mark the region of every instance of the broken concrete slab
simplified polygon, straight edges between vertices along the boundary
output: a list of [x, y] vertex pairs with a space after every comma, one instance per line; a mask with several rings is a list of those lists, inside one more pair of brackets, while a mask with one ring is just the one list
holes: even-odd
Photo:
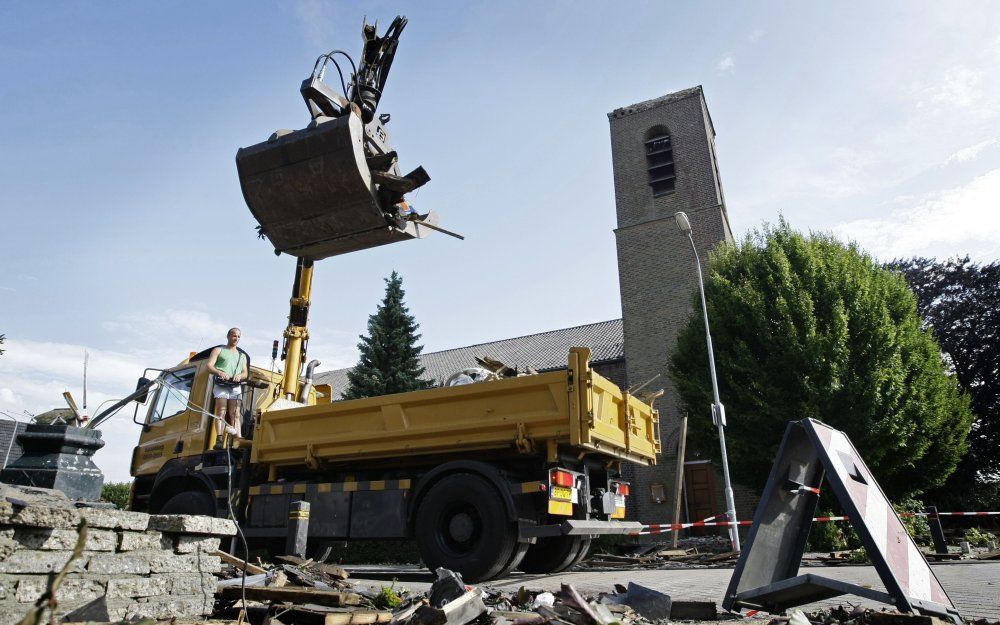
[[631, 607], [640, 615], [653, 621], [666, 621], [670, 619], [673, 602], [669, 595], [635, 583], [629, 582], [623, 603]]

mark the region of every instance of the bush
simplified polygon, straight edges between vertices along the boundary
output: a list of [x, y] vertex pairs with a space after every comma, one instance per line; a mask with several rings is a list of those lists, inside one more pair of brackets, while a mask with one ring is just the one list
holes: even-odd
[[101, 500], [115, 504], [116, 508], [124, 510], [128, 507], [128, 501], [130, 493], [131, 482], [123, 482], [113, 483], [105, 483], [102, 488], [101, 495]]
[[[941, 349], [917, 312], [916, 299], [902, 277], [879, 266], [864, 251], [826, 235], [798, 233], [783, 221], [778, 225], [751, 234], [738, 245], [722, 245], [713, 252], [705, 286], [721, 398], [727, 407], [730, 468], [743, 485], [762, 490], [788, 421], [813, 418], [846, 432], [890, 499], [911, 496], [942, 484], [966, 450], [972, 416], [968, 399], [942, 361]], [[704, 452], [718, 459], [717, 431], [708, 415], [712, 394], [700, 300], [693, 292], [694, 309], [688, 325], [680, 332], [670, 370], [683, 407], [689, 411], [689, 450]]]
[[[926, 516], [901, 516], [901, 520], [910, 535], [918, 545], [922, 545], [926, 546], [932, 543], [929, 523]], [[924, 511], [925, 505], [918, 500], [911, 498], [907, 498], [901, 500], [893, 505], [897, 513], [901, 514], [906, 513], [920, 513]]]
[[974, 527], [966, 530], [964, 534], [964, 539], [974, 546], [983, 546], [992, 541], [997, 540], [997, 537], [990, 533], [982, 531]]

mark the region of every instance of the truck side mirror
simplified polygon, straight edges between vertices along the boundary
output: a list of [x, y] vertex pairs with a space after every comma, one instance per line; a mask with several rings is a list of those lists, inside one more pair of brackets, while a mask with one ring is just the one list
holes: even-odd
[[[152, 381], [144, 377], [140, 377], [137, 382], [136, 389], [137, 391], [142, 388], [148, 385]], [[135, 401], [141, 404], [146, 402], [148, 397], [148, 390], [144, 393], [142, 395], [135, 398]]]

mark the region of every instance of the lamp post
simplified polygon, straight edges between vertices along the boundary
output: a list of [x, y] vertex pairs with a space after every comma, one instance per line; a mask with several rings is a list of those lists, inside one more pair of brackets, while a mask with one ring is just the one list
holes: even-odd
[[725, 485], [725, 493], [731, 543], [734, 551], [740, 551], [740, 544], [733, 492], [730, 478], [724, 428], [726, 424], [725, 411], [720, 399], [716, 374], [712, 341], [709, 324], [700, 259], [693, 239], [691, 225], [685, 212], [679, 211], [674, 216], [679, 229], [687, 235], [695, 256], [699, 290], [701, 299], [714, 402], [711, 408], [713, 421], [717, 427], [720, 442], [722, 466]]

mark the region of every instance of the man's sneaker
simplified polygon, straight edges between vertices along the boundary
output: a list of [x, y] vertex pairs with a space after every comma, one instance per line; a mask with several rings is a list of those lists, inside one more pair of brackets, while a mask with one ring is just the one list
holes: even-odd
[[225, 430], [225, 432], [235, 437], [238, 436], [239, 432], [238, 431], [234, 426], [230, 425], [226, 425]]

